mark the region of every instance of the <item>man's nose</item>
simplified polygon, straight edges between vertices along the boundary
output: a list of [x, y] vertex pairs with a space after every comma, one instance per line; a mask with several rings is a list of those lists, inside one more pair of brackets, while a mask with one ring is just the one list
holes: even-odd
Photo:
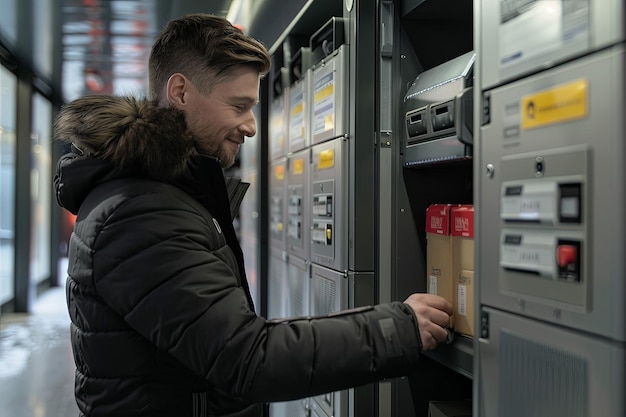
[[250, 115], [240, 126], [240, 130], [243, 134], [243, 135], [247, 137], [251, 137], [255, 135], [256, 133], [256, 120], [252, 111], [250, 111]]

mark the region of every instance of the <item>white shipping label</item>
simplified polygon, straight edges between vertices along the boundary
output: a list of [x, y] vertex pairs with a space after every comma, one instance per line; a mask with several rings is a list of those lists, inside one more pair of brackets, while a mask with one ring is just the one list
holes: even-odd
[[437, 294], [437, 277], [433, 275], [430, 275], [429, 278], [429, 285], [428, 292], [431, 294]]
[[466, 285], [458, 285], [458, 291], [457, 295], [458, 301], [458, 310], [459, 314], [465, 316], [467, 315], [466, 310]]

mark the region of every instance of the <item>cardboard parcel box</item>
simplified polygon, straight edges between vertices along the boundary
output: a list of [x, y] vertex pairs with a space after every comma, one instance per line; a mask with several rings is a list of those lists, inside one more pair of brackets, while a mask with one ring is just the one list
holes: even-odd
[[[427, 270], [427, 292], [433, 294], [439, 295], [445, 298], [453, 305], [455, 305], [455, 291], [452, 264], [452, 251], [450, 231], [450, 214], [452, 205], [448, 204], [433, 204], [428, 207], [426, 211], [426, 224], [427, 252], [426, 266]], [[450, 326], [454, 325], [452, 316]]]
[[453, 268], [456, 303], [454, 304], [454, 317], [455, 331], [470, 336], [474, 336], [474, 222], [474, 209], [472, 205], [460, 205], [452, 208], [451, 213], [451, 235], [453, 259]]

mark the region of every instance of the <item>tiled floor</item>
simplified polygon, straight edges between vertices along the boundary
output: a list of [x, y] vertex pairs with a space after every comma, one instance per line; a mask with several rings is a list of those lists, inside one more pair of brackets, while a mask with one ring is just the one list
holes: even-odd
[[69, 318], [66, 308], [64, 288], [55, 287], [46, 291], [36, 300], [31, 314], [0, 314], [0, 415], [15, 417], [78, 417], [78, 409], [73, 396], [74, 366], [69, 339]]

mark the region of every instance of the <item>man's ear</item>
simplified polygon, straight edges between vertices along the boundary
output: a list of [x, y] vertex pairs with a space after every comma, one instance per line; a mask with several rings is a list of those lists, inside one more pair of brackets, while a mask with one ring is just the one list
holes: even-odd
[[166, 94], [167, 100], [171, 106], [181, 110], [185, 107], [187, 101], [185, 95], [189, 91], [190, 82], [184, 75], [179, 73], [174, 73], [176, 74], [171, 75], [167, 82], [166, 89]]

